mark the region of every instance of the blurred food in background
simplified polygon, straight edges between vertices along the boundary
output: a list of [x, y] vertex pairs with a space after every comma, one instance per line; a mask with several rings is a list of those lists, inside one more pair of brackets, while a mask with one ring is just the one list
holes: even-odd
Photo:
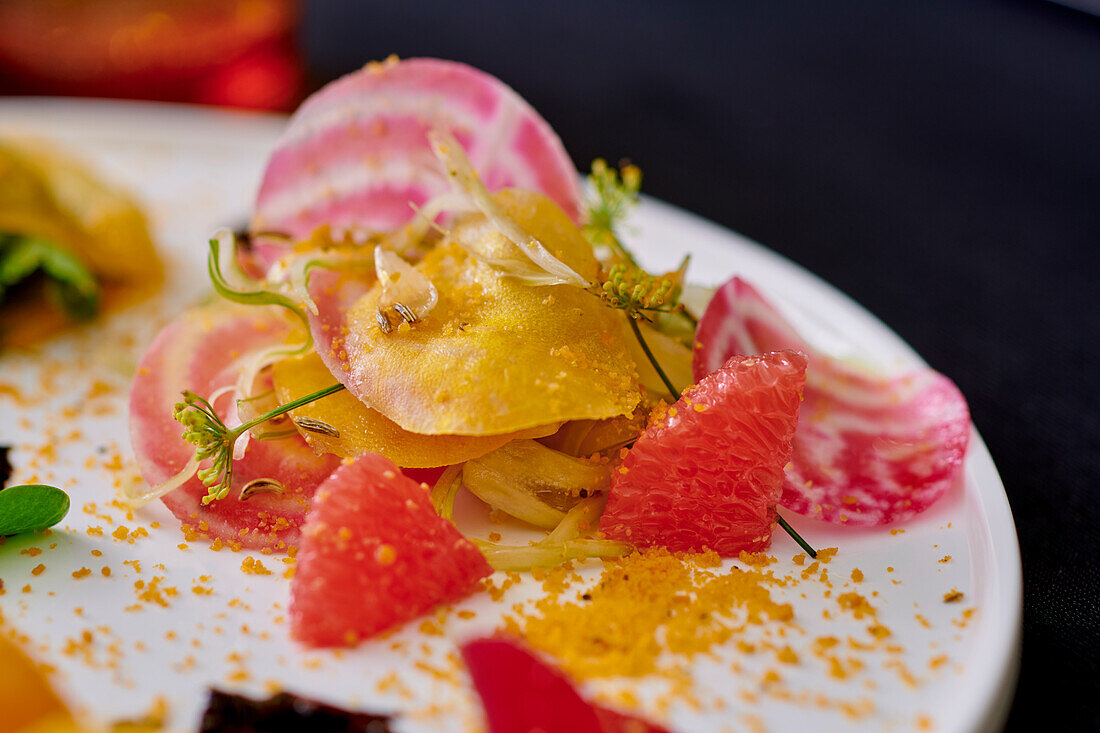
[[289, 110], [300, 100], [303, 77], [295, 37], [298, 15], [297, 0], [0, 0], [0, 89], [8, 93], [129, 98], [187, 102], [255, 109]]
[[155, 291], [162, 281], [162, 267], [151, 241], [144, 213], [128, 194], [108, 184], [70, 155], [45, 142], [28, 139], [0, 139], [0, 351], [9, 346], [26, 347], [74, 322], [91, 319], [104, 311], [135, 303]]

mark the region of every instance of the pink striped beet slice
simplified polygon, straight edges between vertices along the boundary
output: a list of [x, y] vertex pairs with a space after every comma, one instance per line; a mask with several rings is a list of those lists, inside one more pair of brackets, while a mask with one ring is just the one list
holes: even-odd
[[[176, 475], [193, 456], [193, 447], [181, 439], [183, 427], [173, 419], [173, 408], [184, 388], [206, 397], [222, 387], [236, 383], [242, 357], [253, 350], [285, 341], [289, 331], [285, 321], [275, 308], [235, 306], [219, 303], [186, 311], [160, 333], [140, 361], [130, 392], [130, 423], [132, 444], [143, 478], [151, 485], [157, 485]], [[161, 499], [181, 522], [191, 525], [208, 535], [251, 548], [272, 547], [277, 549], [296, 544], [315, 489], [339, 464], [339, 459], [332, 455], [319, 456], [298, 436], [275, 441], [250, 441], [243, 457], [234, 463], [233, 482], [228, 497], [205, 506], [200, 502], [208, 490], [196, 476]], [[246, 500], [239, 499], [242, 486], [257, 478], [271, 478], [285, 486], [285, 493], [255, 493]], [[227, 394], [214, 403], [223, 421], [235, 410], [233, 397]]]
[[885, 377], [860, 369], [813, 349], [749, 283], [735, 277], [718, 290], [699, 322], [694, 357], [694, 372], [697, 380], [723, 365], [731, 356], [794, 348], [808, 355], [807, 383], [780, 505], [803, 515], [845, 525], [868, 526], [901, 522], [928, 508], [946, 493], [961, 472], [970, 434], [969, 406], [956, 386], [946, 377], [930, 369], [918, 369], [899, 376]]
[[[302, 239], [321, 224], [374, 231], [393, 231], [414, 214], [409, 202], [418, 205], [450, 189], [425, 135], [432, 127], [450, 131], [461, 143], [490, 191], [508, 187], [522, 188], [548, 194], [576, 221], [580, 215], [580, 191], [577, 173], [561, 142], [547, 122], [513, 90], [495, 77], [461, 63], [427, 58], [373, 63], [329, 84], [305, 101], [291, 119], [267, 165], [257, 198], [252, 230], [281, 231]], [[264, 243], [258, 246], [275, 249], [266, 255], [267, 260], [279, 254], [278, 244]]]

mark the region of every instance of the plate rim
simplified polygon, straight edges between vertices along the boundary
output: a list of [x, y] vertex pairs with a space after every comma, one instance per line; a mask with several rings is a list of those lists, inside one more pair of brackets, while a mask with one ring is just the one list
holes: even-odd
[[[103, 135], [117, 140], [120, 136], [152, 143], [164, 143], [164, 126], [171, 128], [175, 143], [211, 146], [211, 132], [234, 136], [234, 143], [268, 149], [286, 124], [287, 116], [282, 114], [224, 109], [188, 104], [123, 100], [25, 96], [0, 99], [0, 129], [41, 135], [60, 132], [87, 138]], [[966, 472], [970, 484], [986, 529], [989, 554], [994, 561], [997, 613], [987, 615], [993, 630], [981, 635], [972, 651], [984, 670], [993, 670], [979, 676], [980, 690], [970, 689], [958, 720], [965, 731], [997, 731], [1004, 725], [1013, 701], [1020, 668], [1023, 614], [1023, 587], [1022, 564], [1018, 536], [1003, 480], [973, 420]], [[840, 289], [789, 258], [725, 226], [670, 203], [643, 194], [640, 210], [651, 216], [674, 219], [686, 227], [707, 231], [711, 237], [735, 242], [834, 301], [893, 340], [913, 361], [927, 365], [923, 358], [885, 322]], [[151, 126], [135, 125], [137, 118], [157, 123]]]

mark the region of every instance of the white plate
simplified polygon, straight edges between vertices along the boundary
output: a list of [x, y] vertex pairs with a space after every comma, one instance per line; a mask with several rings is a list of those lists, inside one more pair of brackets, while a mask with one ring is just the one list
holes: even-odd
[[[16, 538], [0, 551], [1, 609], [6, 622], [27, 634], [37, 655], [57, 669], [56, 682], [71, 702], [96, 721], [141, 716], [159, 696], [167, 702], [172, 729], [193, 730], [208, 686], [217, 685], [256, 694], [278, 686], [343, 705], [403, 713], [402, 730], [465, 730], [479, 725], [479, 713], [460, 669], [447, 659], [455, 638], [493, 630], [510, 603], [540, 593], [540, 585], [527, 580], [498, 605], [480, 595], [461, 605], [478, 613], [472, 620], [448, 620], [448, 637], [424, 636], [413, 623], [393, 638], [341, 653], [305, 651], [288, 640], [284, 621], [288, 587], [279, 558], [258, 556], [275, 574], [263, 577], [240, 572], [244, 554], [211, 551], [197, 541], [184, 551], [177, 524], [159, 504], [142, 510], [131, 520], [110, 504], [117, 481], [132, 480], [125, 408], [129, 375], [142, 348], [168, 319], [209, 292], [204, 273], [206, 238], [216, 226], [244, 222], [264, 160], [282, 125], [282, 118], [159, 105], [61, 100], [0, 100], [0, 129], [27, 131], [66, 143], [140, 196], [153, 216], [157, 239], [175, 277], [154, 302], [57, 339], [35, 353], [0, 356], [0, 383], [18, 389], [19, 401], [0, 388], [0, 444], [14, 444], [15, 480], [53, 482], [72, 493], [73, 511], [52, 537]], [[807, 652], [781, 670], [788, 699], [760, 681], [775, 657], [728, 650], [693, 662], [698, 708], [680, 698], [667, 710], [669, 723], [681, 731], [728, 730], [761, 724], [769, 730], [826, 729], [974, 731], [998, 728], [1004, 718], [1016, 675], [1021, 611], [1021, 571], [1015, 529], [1001, 481], [982, 441], [974, 432], [963, 480], [934, 507], [903, 526], [904, 531], [842, 529], [795, 517], [791, 521], [813, 545], [842, 548], [827, 569], [839, 589], [856, 566], [867, 576], [857, 589], [872, 600], [901, 650], [863, 653], [864, 669], [843, 682], [826, 675], [824, 663]], [[922, 363], [917, 355], [883, 324], [833, 288], [788, 261], [727, 230], [655, 200], [645, 200], [632, 223], [631, 244], [651, 268], [673, 268], [686, 249], [692, 252], [691, 280], [716, 285], [738, 272], [757, 284], [794, 318], [803, 332], [827, 348], [895, 369]], [[788, 592], [803, 633], [790, 642], [799, 650], [819, 635], [865, 635], [866, 624], [842, 615], [818, 582]], [[134, 582], [154, 579], [179, 590], [166, 607], [137, 598]], [[779, 532], [772, 546], [777, 574], [793, 572], [794, 543]], [[638, 687], [642, 708], [653, 708], [663, 693], [659, 680]], [[149, 536], [119, 541], [110, 535], [121, 525], [147, 528]], [[813, 701], [819, 696], [863, 710], [857, 719]], [[957, 588], [966, 594], [962, 603], [944, 604], [942, 595]], [[622, 686], [593, 681], [589, 691], [608, 694]], [[396, 670], [403, 684], [386, 688], [377, 682]], [[915, 684], [905, 683], [898, 662], [913, 675]], [[71, 575], [85, 566], [94, 572], [78, 580]], [[20, 552], [33, 546], [44, 550], [37, 558]], [[964, 624], [960, 613], [969, 607], [978, 611]], [[214, 589], [210, 596], [193, 593], [193, 586]], [[949, 662], [930, 667], [943, 654]]]

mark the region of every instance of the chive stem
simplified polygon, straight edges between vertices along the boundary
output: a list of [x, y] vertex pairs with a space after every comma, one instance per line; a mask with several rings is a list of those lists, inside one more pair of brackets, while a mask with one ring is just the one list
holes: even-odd
[[345, 384], [337, 383], [321, 390], [304, 396], [293, 401], [282, 405], [241, 425], [233, 431], [240, 435], [255, 426], [300, 407], [345, 389]]
[[777, 513], [777, 521], [781, 528], [802, 547], [812, 559], [816, 559], [817, 553], [787, 522], [782, 516]]
[[647, 358], [675, 400], [679, 400], [681, 396], [661, 367], [645, 341], [635, 318], [630, 317], [628, 319], [634, 334]]

